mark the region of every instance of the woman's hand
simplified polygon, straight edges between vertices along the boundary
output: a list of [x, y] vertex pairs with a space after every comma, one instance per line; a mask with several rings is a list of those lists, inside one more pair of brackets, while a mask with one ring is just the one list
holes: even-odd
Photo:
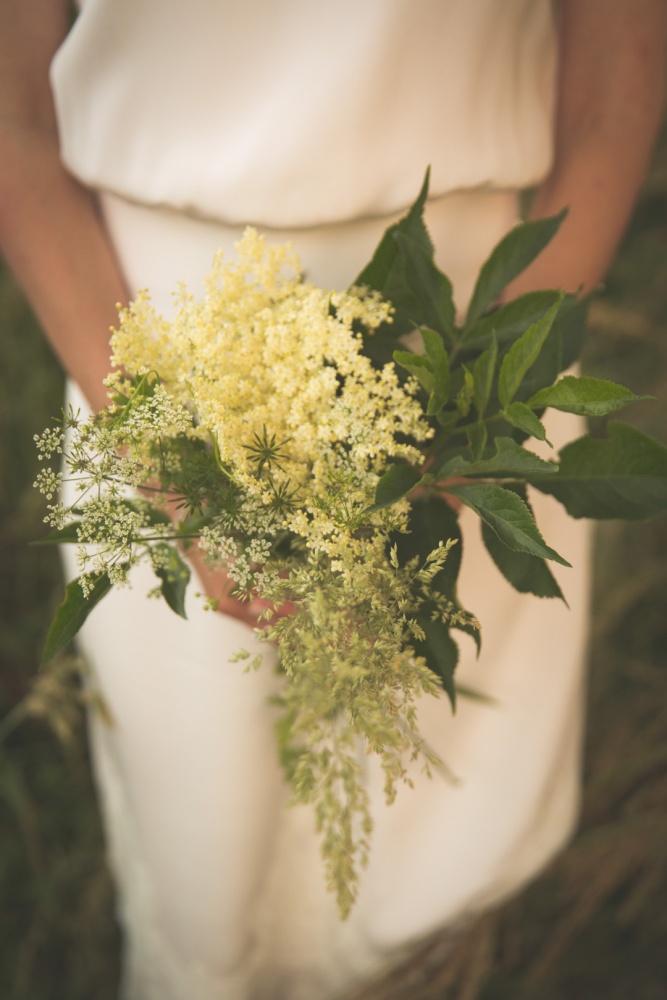
[[[259, 621], [259, 616], [272, 605], [267, 601], [257, 598], [244, 602], [230, 596], [236, 585], [222, 568], [212, 568], [198, 546], [193, 546], [187, 553], [187, 558], [199, 576], [207, 596], [216, 602], [216, 609], [219, 613], [233, 617], [252, 627], [262, 627], [266, 621]], [[274, 617], [283, 617], [294, 612], [294, 605], [287, 603], [276, 610]]]
[[[206, 595], [215, 605], [215, 610], [220, 613], [238, 619], [253, 628], [262, 627], [268, 624], [267, 620], [259, 620], [261, 615], [269, 608], [274, 608], [270, 602], [256, 597], [248, 601], [242, 601], [231, 595], [237, 585], [221, 567], [212, 567], [197, 541], [186, 549], [183, 554], [198, 576]], [[183, 516], [174, 496], [160, 507], [176, 527]], [[279, 618], [292, 613], [295, 609], [291, 603], [287, 602], [273, 612], [272, 618]], [[159, 482], [153, 481], [145, 485], [152, 491], [159, 490]]]

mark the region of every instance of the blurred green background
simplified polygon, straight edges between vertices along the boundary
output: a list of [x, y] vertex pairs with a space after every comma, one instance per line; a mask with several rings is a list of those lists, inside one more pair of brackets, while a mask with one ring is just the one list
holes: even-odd
[[[545, 1000], [663, 1000], [667, 992], [667, 528], [667, 517], [644, 524], [604, 523], [596, 540], [585, 801], [580, 829], [573, 842], [544, 876], [504, 908], [483, 918], [450, 947], [446, 938], [434, 940], [390, 980], [366, 988], [364, 998], [420, 1000], [519, 1000], [524, 997]], [[113, 894], [104, 862], [102, 837], [91, 785], [75, 658], [61, 658], [48, 673], [37, 675], [37, 662], [48, 622], [63, 593], [56, 551], [27, 546], [42, 533], [43, 500], [31, 486], [38, 467], [32, 438], [59, 413], [63, 377], [9, 275], [0, 274], [0, 996], [12, 1000], [112, 1000], [117, 992], [119, 939], [113, 916]], [[585, 367], [589, 373], [621, 381], [637, 392], [657, 395], [658, 403], [640, 403], [621, 416], [667, 443], [667, 133], [662, 138], [630, 229], [603, 292], [593, 304]]]

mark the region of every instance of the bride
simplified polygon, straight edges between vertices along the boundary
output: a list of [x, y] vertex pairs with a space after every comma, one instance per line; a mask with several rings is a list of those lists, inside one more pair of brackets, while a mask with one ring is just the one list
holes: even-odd
[[[312, 281], [344, 289], [367, 261], [382, 232], [413, 200], [429, 162], [433, 181], [426, 216], [439, 264], [453, 279], [458, 307], [464, 311], [477, 270], [494, 244], [518, 218], [517, 193], [534, 186], [533, 216], [553, 215], [567, 204], [570, 213], [556, 240], [511, 289], [513, 295], [538, 287], [593, 288], [601, 279], [627, 222], [660, 119], [667, 10], [662, 0], [560, 0], [419, 0], [287, 0], [279, 5], [268, 0], [85, 0], [71, 29], [64, 0], [0, 0], [0, 245], [70, 376], [74, 406], [104, 406], [109, 327], [117, 321], [116, 305], [147, 286], [158, 308], [170, 310], [170, 290], [181, 280], [196, 290], [218, 247], [231, 255], [246, 223], [254, 223], [274, 241], [292, 240]], [[322, 1000], [385, 968], [437, 927], [457, 924], [519, 889], [563, 845], [576, 818], [579, 784], [583, 656], [586, 634], [586, 525], [567, 521], [547, 496], [537, 517], [548, 538], [577, 567], [560, 580], [571, 607], [517, 595], [501, 580], [463, 514], [465, 549], [461, 596], [483, 622], [484, 653], [462, 650], [461, 680], [494, 696], [495, 706], [464, 702], [453, 720], [443, 702], [420, 706], [420, 730], [460, 778], [457, 785], [415, 774], [415, 786], [385, 808], [379, 771], [370, 760], [365, 777], [376, 820], [372, 855], [352, 917], [342, 924], [323, 883], [312, 817], [306, 808], [288, 808], [273, 736], [274, 651], [255, 644], [266, 662], [250, 676], [228, 656], [255, 641], [253, 608], [236, 603], [223, 576], [194, 559], [203, 589], [220, 601], [215, 616], [192, 597], [186, 623], [143, 595], [153, 584], [140, 579], [102, 602], [80, 635], [115, 725], [91, 717], [93, 757], [125, 940], [123, 996], [131, 1000]], [[555, 444], [578, 433], [572, 417], [558, 413], [550, 435]]]

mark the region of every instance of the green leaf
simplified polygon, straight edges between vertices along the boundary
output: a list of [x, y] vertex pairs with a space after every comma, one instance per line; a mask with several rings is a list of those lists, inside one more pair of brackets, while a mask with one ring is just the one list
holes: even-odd
[[472, 370], [474, 384], [473, 395], [473, 401], [480, 419], [484, 416], [491, 392], [498, 354], [498, 346], [495, 334], [492, 334], [492, 341], [490, 347], [479, 356], [474, 363]]
[[157, 371], [152, 370], [144, 374], [139, 381], [134, 390], [134, 395], [144, 396], [149, 398], [153, 396], [157, 387], [160, 383], [160, 378]]
[[513, 426], [527, 434], [534, 437], [539, 440], [546, 440], [546, 431], [541, 421], [526, 404], [519, 402], [514, 402], [503, 411], [504, 418]]
[[[488, 457], [469, 461], [462, 454], [457, 454], [440, 464], [434, 464], [430, 471], [435, 477], [447, 477], [464, 475], [468, 477], [479, 475], [508, 479], [513, 478], [524, 480], [533, 475], [541, 476], [556, 474], [558, 467], [555, 463], [546, 461], [511, 438], [497, 435], [494, 439], [494, 453]], [[470, 437], [470, 432], [479, 424], [466, 428], [466, 432]]]
[[482, 535], [485, 546], [498, 569], [513, 587], [521, 593], [531, 593], [539, 597], [564, 599], [562, 592], [545, 560], [529, 554], [512, 550], [505, 545], [488, 525], [482, 522]]
[[442, 338], [438, 333], [423, 326], [420, 331], [422, 336], [427, 357], [431, 362], [434, 378], [434, 386], [428, 405], [427, 414], [432, 415], [438, 412], [445, 404], [449, 398], [450, 380], [449, 359]]
[[605, 416], [633, 402], [654, 398], [646, 395], [637, 396], [625, 387], [612, 382], [587, 376], [576, 377], [567, 375], [552, 386], [541, 389], [527, 401], [527, 405], [533, 408], [543, 408], [550, 407], [563, 411], [591, 417]]
[[525, 377], [517, 393], [517, 400], [525, 401], [542, 388], [551, 386], [562, 371], [570, 367], [579, 357], [584, 345], [586, 334], [586, 315], [588, 304], [586, 300], [580, 301], [574, 296], [565, 296], [552, 327], [538, 358]]
[[553, 560], [567, 566], [571, 565], [544, 542], [529, 508], [514, 492], [494, 484], [467, 484], [448, 487], [448, 491], [459, 498], [464, 504], [474, 510], [510, 549]]
[[395, 363], [406, 370], [416, 378], [427, 393], [432, 393], [435, 386], [435, 377], [432, 364], [429, 358], [423, 356], [409, 351], [399, 350], [393, 351], [393, 359]]
[[44, 650], [41, 661], [41, 667], [66, 648], [78, 632], [93, 609], [109, 591], [112, 585], [107, 574], [100, 574], [93, 578], [93, 584], [87, 596], [83, 592], [79, 579], [70, 582], [65, 591], [65, 597], [58, 609], [48, 631]]
[[457, 542], [448, 553], [444, 566], [434, 578], [431, 585], [437, 590], [455, 601], [455, 589], [462, 558], [462, 539], [457, 515], [450, 505], [438, 497], [426, 495], [415, 500], [410, 511], [407, 532], [394, 533], [391, 541], [396, 544], [400, 565], [404, 565], [411, 559], [417, 556], [422, 564], [431, 552], [438, 547], [439, 543], [453, 539]]
[[436, 413], [436, 418], [439, 424], [444, 428], [452, 428], [462, 418], [458, 410], [449, 410], [447, 411], [443, 410]]
[[52, 545], [78, 542], [78, 528], [81, 523], [77, 521], [69, 524], [60, 529], [54, 529], [41, 539], [35, 540], [28, 543], [32, 546]]
[[466, 328], [457, 346], [467, 349], [483, 349], [489, 346], [494, 335], [501, 346], [516, 339], [543, 316], [560, 298], [561, 293], [555, 290], [547, 290], [527, 293], [502, 305], [481, 317], [471, 326]]
[[[430, 552], [437, 548], [439, 543], [452, 539], [457, 542], [450, 550], [444, 565], [431, 582], [433, 589], [445, 595], [457, 605], [456, 586], [462, 559], [462, 541], [457, 513], [440, 498], [426, 495], [415, 500], [409, 515], [408, 532], [395, 533], [392, 540], [396, 545], [400, 563], [404, 565], [412, 558], [417, 557], [422, 565]], [[430, 668], [440, 677], [454, 707], [455, 699], [453, 677], [458, 657], [458, 647], [450, 635], [449, 627], [439, 622], [433, 623], [425, 609], [417, 618], [426, 635], [426, 641], [413, 644], [416, 653], [425, 657]], [[471, 635], [479, 647], [480, 638], [478, 630], [472, 630]]]
[[432, 257], [434, 252], [431, 240], [423, 221], [423, 212], [428, 194], [430, 170], [428, 167], [419, 195], [405, 216], [397, 223], [386, 230], [381, 239], [370, 262], [362, 271], [352, 284], [360, 286], [364, 285], [382, 292], [388, 280], [396, 260], [397, 251], [394, 235], [397, 231], [406, 232], [417, 242], [424, 253]]
[[480, 460], [487, 443], [488, 433], [486, 425], [481, 422], [469, 425], [466, 429], [466, 434], [474, 460]]
[[465, 470], [466, 475], [482, 474], [488, 476], [497, 476], [508, 477], [515, 475], [524, 479], [530, 475], [551, 475], [556, 474], [558, 466], [553, 463], [544, 460], [509, 437], [494, 437], [495, 454], [487, 459], [480, 459], [469, 464]]
[[474, 381], [472, 373], [462, 365], [463, 375], [463, 379], [462, 384], [455, 398], [455, 402], [456, 408], [461, 417], [465, 417], [469, 412], [474, 393]]
[[456, 682], [456, 687], [457, 697], [462, 698], [466, 698], [480, 704], [492, 706], [499, 706], [499, 700], [476, 688], [473, 688]]
[[505, 408], [511, 403], [526, 373], [536, 361], [550, 331], [557, 313], [561, 299], [559, 299], [540, 320], [528, 329], [518, 340], [514, 342], [505, 355], [501, 365], [498, 381], [498, 394], [501, 405]]
[[515, 401], [525, 402], [529, 398], [544, 387], [550, 386], [555, 382], [563, 368], [562, 361], [562, 347], [561, 340], [554, 328], [555, 322], [540, 349], [539, 355], [524, 376], [516, 392]]
[[456, 687], [454, 681], [454, 674], [459, 658], [459, 650], [457, 644], [452, 638], [448, 626], [439, 621], [432, 621], [424, 615], [417, 615], [416, 620], [425, 633], [425, 641], [413, 641], [412, 645], [416, 653], [424, 657], [429, 667], [441, 680], [452, 706], [452, 710], [456, 711]]
[[561, 370], [569, 368], [580, 358], [587, 336], [587, 315], [591, 297], [580, 298], [576, 295], [565, 295], [562, 304], [555, 321], [552, 333], [557, 335], [561, 349]]
[[[410, 510], [407, 533], [397, 532], [392, 537], [392, 541], [396, 546], [400, 563], [403, 565], [416, 556], [422, 565], [430, 553], [438, 547], [439, 543], [454, 539], [455, 543], [450, 549], [443, 567], [431, 581], [432, 588], [445, 596], [460, 608], [456, 593], [456, 585], [462, 559], [463, 543], [457, 514], [449, 504], [439, 497], [430, 495], [417, 497]], [[453, 627], [470, 635], [479, 650], [481, 646], [480, 630], [462, 623]], [[428, 619], [427, 608], [423, 613]]]
[[394, 338], [391, 326], [384, 323], [381, 328], [371, 334], [363, 333], [363, 352], [369, 359], [376, 369], [380, 369], [393, 360], [393, 355], [396, 345], [400, 343], [399, 338]]
[[[517, 400], [524, 401], [541, 388], [551, 385], [562, 371], [570, 367], [580, 355], [585, 340], [587, 300], [579, 300], [575, 295], [565, 295], [560, 308], [538, 358], [524, 378], [517, 392]], [[469, 360], [471, 352], [478, 352], [488, 347], [494, 333], [500, 346], [507, 345], [518, 338], [530, 326], [537, 322], [558, 299], [560, 292], [550, 291], [529, 294], [511, 302], [479, 320], [469, 334], [465, 332], [463, 341], [459, 341], [453, 349], [452, 354], [462, 353], [463, 361]]]
[[369, 264], [356, 279], [354, 285], [366, 285], [379, 291], [394, 304], [396, 314], [392, 328], [394, 334], [406, 332], [416, 326], [424, 325], [437, 330], [451, 341], [454, 335], [455, 312], [450, 281], [435, 265], [433, 245], [423, 222], [423, 211], [428, 190], [429, 171], [417, 199], [405, 217], [385, 232]]
[[667, 448], [655, 439], [628, 425], [618, 422], [610, 422], [607, 427], [609, 437], [605, 439], [594, 439], [586, 435], [568, 444], [560, 453], [560, 466], [557, 475], [546, 478], [529, 476], [529, 481], [541, 491], [552, 495], [563, 504], [571, 516], [601, 519], [614, 518], [637, 520], [653, 517], [667, 509]]
[[186, 619], [185, 602], [185, 595], [191, 574], [189, 568], [180, 555], [176, 547], [165, 543], [160, 543], [153, 548], [159, 559], [159, 564], [154, 567], [156, 574], [161, 581], [161, 592], [169, 607], [182, 618]]
[[392, 505], [410, 492], [423, 479], [420, 471], [414, 467], [406, 464], [397, 464], [390, 467], [380, 479], [377, 485], [374, 503], [367, 508], [364, 513], [369, 513]]
[[[452, 454], [453, 449], [448, 451], [440, 458], [440, 462], [434, 462], [429, 470], [436, 479], [447, 479], [451, 477], [459, 477], [467, 474], [468, 469], [473, 463], [457, 450]], [[467, 435], [469, 428], [466, 428]]]
[[160, 379], [157, 371], [151, 370], [143, 375], [132, 389], [128, 402], [121, 406], [117, 413], [110, 416], [109, 422], [113, 427], [118, 427], [127, 422], [134, 408], [134, 400], [139, 397], [149, 398], [153, 396], [157, 387], [160, 383]]
[[172, 520], [165, 511], [155, 507], [146, 502], [142, 503], [126, 499], [123, 504], [134, 511], [142, 513], [146, 517], [147, 525], [167, 525], [172, 524]]
[[566, 214], [565, 210], [553, 218], [522, 223], [516, 226], [501, 240], [482, 267], [473, 293], [468, 312], [467, 326], [471, 326], [498, 297], [504, 288], [519, 274], [524, 270], [550, 241], [556, 233]]
[[407, 233], [398, 231], [394, 238], [397, 245], [399, 271], [395, 269], [392, 275], [393, 281], [386, 290], [386, 295], [412, 325], [425, 326], [436, 329], [452, 343], [454, 336], [454, 326], [455, 314], [451, 281], [437, 268], [432, 258], [432, 252], [428, 255], [423, 252], [422, 245]]

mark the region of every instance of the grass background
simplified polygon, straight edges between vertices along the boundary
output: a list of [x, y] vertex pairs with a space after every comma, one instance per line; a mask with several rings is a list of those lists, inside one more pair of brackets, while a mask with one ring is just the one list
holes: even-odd
[[[585, 801], [579, 833], [547, 873], [514, 901], [481, 919], [452, 945], [447, 935], [435, 938], [389, 980], [371, 984], [359, 998], [427, 1000], [566, 1000], [659, 1000], [667, 995], [667, 708], [667, 517], [643, 524], [604, 523], [598, 530], [595, 557]], [[119, 939], [113, 916], [113, 893], [104, 863], [102, 837], [91, 784], [74, 658], [63, 658], [47, 673], [36, 675], [47, 623], [62, 595], [57, 552], [27, 546], [42, 532], [42, 499], [31, 486], [38, 467], [31, 437], [59, 412], [63, 377], [17, 289], [6, 272], [0, 272], [0, 992], [8, 1000], [112, 1000], [117, 992]], [[593, 304], [585, 367], [589, 373], [621, 381], [637, 392], [658, 395], [659, 403], [639, 404], [621, 416], [667, 442], [667, 133], [661, 141], [630, 228], [602, 295]]]

